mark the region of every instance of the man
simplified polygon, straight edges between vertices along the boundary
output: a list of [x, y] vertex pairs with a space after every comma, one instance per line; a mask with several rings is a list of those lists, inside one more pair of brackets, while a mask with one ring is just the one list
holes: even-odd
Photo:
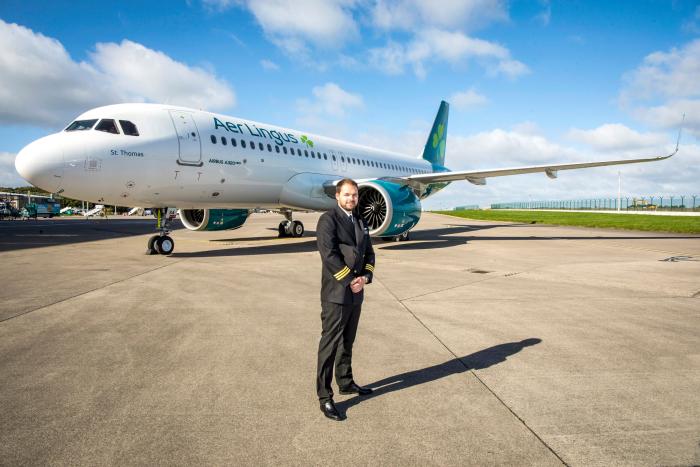
[[342, 179], [336, 186], [337, 206], [322, 215], [317, 226], [317, 244], [322, 260], [321, 314], [322, 332], [318, 350], [317, 391], [321, 410], [326, 417], [338, 421], [342, 419], [333, 402], [333, 391], [331, 387], [333, 366], [340, 394], [357, 394], [362, 396], [370, 394], [373, 390], [356, 385], [351, 369], [352, 348], [359, 321], [365, 285], [371, 283], [375, 259], [368, 228], [363, 220], [355, 211], [358, 201], [358, 184], [350, 179]]

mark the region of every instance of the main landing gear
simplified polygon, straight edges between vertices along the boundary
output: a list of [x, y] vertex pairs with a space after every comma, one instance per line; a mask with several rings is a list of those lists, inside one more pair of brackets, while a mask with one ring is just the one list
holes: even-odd
[[301, 221], [292, 219], [292, 212], [286, 210], [281, 212], [285, 216], [286, 220], [281, 222], [278, 227], [278, 234], [279, 238], [290, 237], [302, 237], [304, 233], [304, 227]]
[[151, 255], [159, 254], [164, 255], [170, 255], [174, 250], [174, 240], [168, 235], [170, 231], [168, 228], [169, 223], [176, 217], [177, 209], [171, 208], [157, 208], [153, 210], [157, 219], [157, 229], [159, 233], [149, 238], [146, 254]]
[[409, 231], [407, 231], [395, 236], [383, 237], [381, 237], [383, 241], [389, 242], [392, 241], [394, 242], [407, 241], [410, 239]]

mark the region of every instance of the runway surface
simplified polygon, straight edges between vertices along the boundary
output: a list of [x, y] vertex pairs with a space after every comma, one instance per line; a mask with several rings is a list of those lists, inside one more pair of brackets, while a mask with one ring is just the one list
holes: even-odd
[[280, 216], [256, 213], [241, 230], [218, 232], [174, 231], [175, 253], [169, 257], [143, 255], [153, 219], [2, 221], [0, 230], [0, 465], [107, 465], [191, 464], [196, 465], [700, 465], [700, 236], [691, 236], [473, 221], [426, 213], [408, 243], [375, 242], [377, 261], [375, 281], [368, 287], [352, 365], [358, 383], [376, 388], [372, 397], [335, 396], [347, 420], [339, 423], [325, 419], [318, 407], [314, 386], [316, 351], [320, 330], [320, 262], [313, 235], [318, 214], [301, 214], [308, 233], [301, 239], [276, 239]]

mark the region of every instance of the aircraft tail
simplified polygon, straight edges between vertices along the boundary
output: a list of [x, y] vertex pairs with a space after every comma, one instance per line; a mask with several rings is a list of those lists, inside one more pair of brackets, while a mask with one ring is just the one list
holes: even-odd
[[435, 170], [444, 167], [447, 130], [449, 110], [449, 104], [442, 100], [441, 103], [423, 152], [423, 159], [431, 163]]

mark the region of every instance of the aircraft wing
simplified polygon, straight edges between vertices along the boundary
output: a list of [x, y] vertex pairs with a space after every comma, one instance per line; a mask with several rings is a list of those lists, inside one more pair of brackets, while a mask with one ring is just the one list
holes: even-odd
[[[510, 168], [464, 171], [453, 171], [437, 172], [400, 177], [391, 176], [387, 177], [380, 177], [380, 179], [403, 185], [412, 186], [415, 190], [420, 190], [428, 184], [466, 180], [476, 185], [486, 185], [486, 178], [533, 173], [545, 173], [549, 178], [556, 179], [558, 170], [571, 170], [596, 167], [659, 161], [667, 159], [678, 153], [678, 144], [673, 153], [668, 155], [646, 158], [615, 160], [561, 164], [552, 164]], [[335, 196], [335, 186], [341, 179], [333, 179], [323, 184], [323, 189], [330, 198]], [[370, 182], [378, 179], [356, 179], [356, 183]]]
[[636, 159], [614, 160], [594, 162], [571, 163], [565, 164], [553, 164], [533, 166], [510, 168], [464, 171], [437, 172], [433, 173], [412, 175], [411, 176], [399, 178], [410, 184], [417, 182], [423, 184], [446, 182], [465, 180], [477, 185], [484, 185], [487, 178], [521, 174], [536, 173], [543, 172], [550, 178], [556, 178], [558, 170], [570, 170], [604, 166], [628, 164], [658, 161], [670, 158], [677, 152], [677, 148], [674, 152], [666, 156]]

